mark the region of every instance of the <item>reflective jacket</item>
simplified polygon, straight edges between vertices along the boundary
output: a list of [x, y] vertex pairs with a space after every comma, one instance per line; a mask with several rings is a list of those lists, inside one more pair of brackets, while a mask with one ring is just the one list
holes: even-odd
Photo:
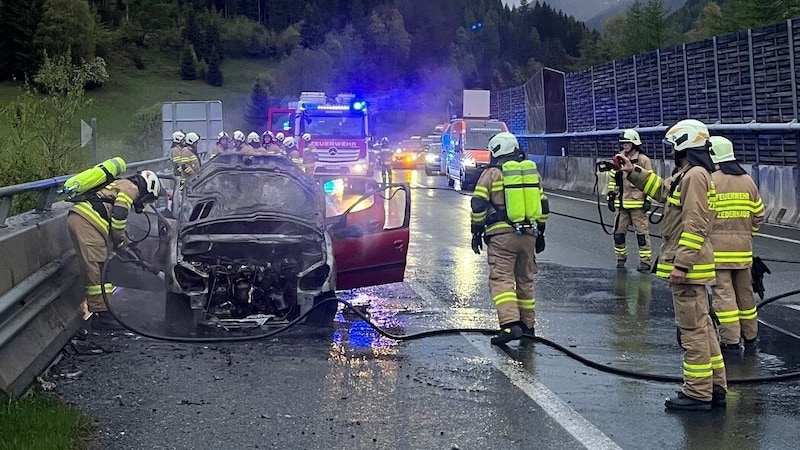
[[[617, 196], [614, 203], [617, 208], [628, 209], [640, 209], [644, 208], [644, 202], [647, 196], [630, 181], [623, 178], [622, 193], [621, 199]], [[640, 152], [636, 151], [630, 159], [633, 164], [637, 164], [644, 169], [651, 171], [653, 170], [652, 162], [647, 156]], [[612, 170], [608, 173], [609, 177], [607, 186], [609, 192], [616, 191], [621, 186], [617, 186], [616, 179], [617, 170]]]
[[127, 179], [118, 179], [97, 192], [90, 200], [78, 202], [72, 206], [71, 211], [78, 214], [86, 219], [91, 223], [106, 237], [110, 237], [115, 247], [127, 242], [125, 231], [128, 216], [132, 205], [139, 195], [139, 189], [133, 182]]
[[310, 144], [306, 145], [303, 151], [303, 164], [311, 164], [315, 163], [318, 159], [318, 154], [316, 146], [312, 143], [308, 143]]
[[738, 175], [726, 174], [718, 170], [713, 173], [712, 177], [716, 190], [716, 218], [711, 235], [711, 239], [716, 267], [722, 269], [743, 269], [751, 267], [753, 258], [752, 237], [758, 230], [763, 220], [765, 209], [757, 188], [752, 178], [748, 174]]
[[686, 284], [697, 284], [710, 285], [715, 282], [715, 269], [713, 253], [710, 237], [714, 218], [715, 191], [710, 172], [701, 167], [687, 165], [672, 176], [664, 180], [653, 172], [636, 165], [627, 178], [647, 195], [659, 202], [665, 203], [664, 214], [661, 226], [662, 243], [655, 275], [661, 278], [668, 278], [672, 270], [676, 268], [686, 273]]
[[173, 146], [171, 149], [171, 153], [170, 158], [173, 165], [173, 171], [174, 175], [178, 176], [183, 177], [183, 147], [179, 146]]
[[[495, 166], [491, 166], [483, 171], [476, 185], [471, 202], [471, 229], [472, 233], [484, 232], [488, 236], [513, 232], [516, 230], [506, 221], [505, 208], [505, 199], [502, 170]], [[549, 210], [548, 200], [540, 183], [542, 210], [542, 216], [537, 220], [537, 224], [545, 224], [548, 218]], [[528, 229], [523, 232], [533, 234], [532, 230]]]
[[200, 161], [198, 157], [195, 153], [192, 147], [188, 146], [183, 148], [181, 155], [182, 155], [184, 176], [187, 178], [191, 176], [195, 173], [200, 169]]
[[276, 144], [271, 142], [271, 143], [267, 144], [265, 148], [267, 154], [282, 155], [284, 154], [283, 151], [280, 146]]

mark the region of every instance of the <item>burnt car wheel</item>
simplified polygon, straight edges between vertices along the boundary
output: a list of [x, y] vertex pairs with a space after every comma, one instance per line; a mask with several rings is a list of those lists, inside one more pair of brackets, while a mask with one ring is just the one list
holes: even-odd
[[[306, 317], [305, 322], [306, 325], [319, 328], [331, 327], [337, 312], [338, 307], [338, 303], [334, 301], [330, 301], [321, 306], [317, 307]], [[337, 297], [332, 293], [328, 293], [326, 294], [322, 294], [315, 298], [314, 304], [315, 306], [328, 299], [331, 299]]]

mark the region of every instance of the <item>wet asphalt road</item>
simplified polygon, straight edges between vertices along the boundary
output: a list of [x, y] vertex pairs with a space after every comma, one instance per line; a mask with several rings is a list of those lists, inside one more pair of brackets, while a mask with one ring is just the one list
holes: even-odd
[[[402, 343], [380, 337], [355, 317], [340, 314], [333, 330], [318, 331], [299, 328], [274, 339], [249, 343], [185, 344], [156, 341], [122, 333], [93, 335], [89, 339], [106, 349], [106, 354], [67, 357], [53, 368], [57, 395], [92, 415], [98, 427], [94, 448], [310, 448], [408, 449], [563, 448], [796, 448], [800, 391], [797, 382], [731, 386], [727, 409], [703, 413], [666, 413], [662, 403], [679, 385], [622, 378], [590, 369], [540, 344], [515, 344], [503, 350], [489, 345], [486, 335], [455, 335]], [[633, 257], [626, 271], [615, 271], [611, 240], [597, 225], [562, 214], [595, 220], [598, 212], [585, 196], [553, 192], [546, 250], [539, 256], [540, 273], [537, 279], [537, 333], [593, 360], [629, 370], [680, 376], [681, 353], [675, 342], [670, 295], [666, 284], [636, 272]], [[342, 297], [364, 305], [376, 322], [399, 333], [442, 327], [496, 327], [496, 320], [488, 294], [485, 255], [474, 255], [469, 246], [469, 198], [451, 190], [420, 189], [425, 186], [446, 187], [443, 177], [424, 177], [420, 171], [403, 171], [398, 178], [414, 186], [412, 197], [412, 235], [405, 283], [344, 292]], [[763, 327], [758, 353], [725, 358], [730, 378], [758, 376], [800, 370], [800, 348], [796, 339]], [[757, 238], [756, 253], [778, 259], [800, 259], [800, 239], [800, 232], [766, 227], [765, 233], [782, 239]], [[760, 316], [800, 335], [798, 297], [764, 308]], [[766, 278], [767, 296], [798, 287], [796, 266], [768, 262], [774, 273]]]

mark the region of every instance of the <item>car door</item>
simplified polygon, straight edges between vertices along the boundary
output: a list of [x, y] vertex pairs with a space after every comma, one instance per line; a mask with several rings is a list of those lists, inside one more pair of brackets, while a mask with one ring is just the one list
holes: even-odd
[[351, 202], [343, 213], [326, 219], [327, 225], [333, 244], [333, 250], [337, 273], [336, 289], [348, 289], [403, 281], [409, 242], [410, 200], [408, 186], [404, 184], [392, 184], [382, 187], [373, 179], [362, 178], [354, 192], [363, 192], [356, 198], [347, 201]]

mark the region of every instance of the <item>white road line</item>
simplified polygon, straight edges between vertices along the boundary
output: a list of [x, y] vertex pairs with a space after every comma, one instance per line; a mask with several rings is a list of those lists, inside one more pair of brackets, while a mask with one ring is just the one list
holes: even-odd
[[782, 306], [800, 311], [800, 305], [790, 304], [785, 304]]
[[[487, 337], [461, 335], [469, 342], [483, 355], [492, 362], [493, 366], [510, 380], [512, 384], [523, 392], [540, 407], [555, 421], [587, 449], [595, 449], [622, 450], [618, 445], [590, 422], [578, 413], [529, 373], [519, 369], [508, 356], [501, 356], [488, 342]], [[425, 287], [417, 283], [407, 281], [406, 283], [412, 291], [431, 304], [442, 307], [447, 307], [437, 296]]]
[[[780, 241], [796, 244], [800, 244], [800, 240], [793, 239], [780, 236], [776, 236], [760, 232], [755, 237], [765, 238]], [[559, 197], [571, 200], [587, 203], [596, 204], [596, 201], [589, 200], [570, 196], [554, 193], [547, 192], [547, 195], [550, 196]], [[656, 215], [660, 215], [660, 213], [656, 213]], [[768, 226], [771, 224], [767, 224]]]

